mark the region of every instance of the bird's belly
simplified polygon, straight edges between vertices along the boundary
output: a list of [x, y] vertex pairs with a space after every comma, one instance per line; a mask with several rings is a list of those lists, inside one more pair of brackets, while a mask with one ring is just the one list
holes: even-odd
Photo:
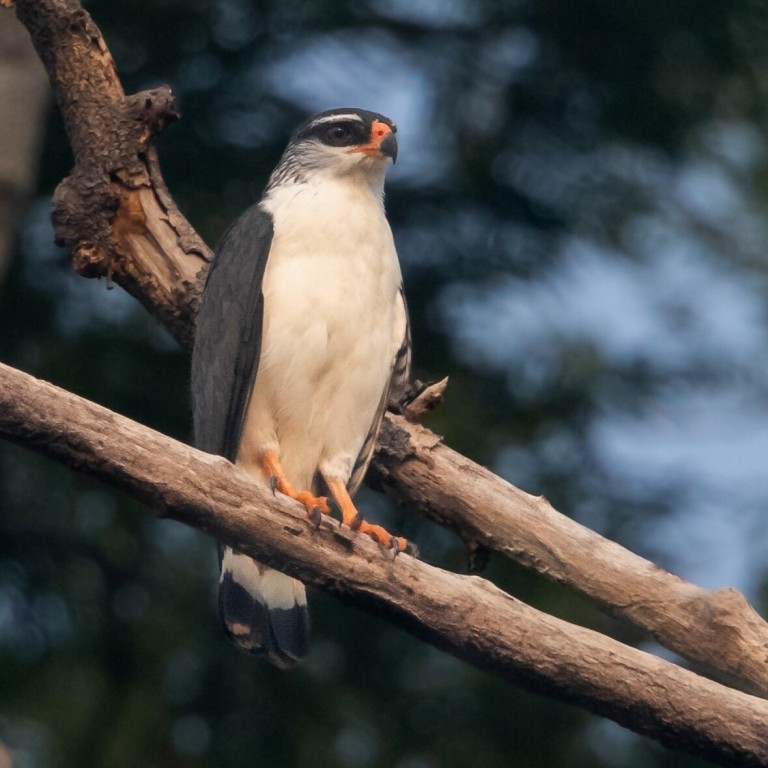
[[299, 488], [311, 487], [316, 471], [346, 481], [371, 426], [391, 371], [393, 308], [399, 285], [399, 268], [393, 254], [368, 253], [364, 249], [352, 259], [329, 254], [285, 255], [268, 262], [264, 283], [265, 306], [261, 356], [243, 441], [253, 455], [276, 447], [289, 480]]

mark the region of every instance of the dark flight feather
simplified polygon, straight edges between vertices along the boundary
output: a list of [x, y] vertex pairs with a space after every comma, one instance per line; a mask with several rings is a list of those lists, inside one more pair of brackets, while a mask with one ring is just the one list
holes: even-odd
[[201, 450], [236, 460], [248, 405], [260, 358], [264, 302], [262, 292], [262, 282], [273, 235], [272, 217], [256, 205], [244, 212], [224, 235], [208, 274], [201, 308], [199, 312], [192, 360], [191, 379], [195, 444]]
[[[192, 359], [191, 380], [195, 443], [201, 450], [236, 461], [260, 357], [264, 306], [262, 283], [273, 236], [271, 216], [255, 205], [243, 213], [224, 235], [208, 274], [198, 319]], [[280, 668], [291, 668], [308, 650], [308, 619], [306, 603], [297, 603], [288, 608], [271, 606], [260, 588], [260, 578], [268, 569], [255, 564], [246, 583], [240, 583], [225, 565], [223, 546], [218, 547], [223, 570], [219, 587], [219, 608], [223, 625], [232, 639], [248, 652], [266, 656]]]

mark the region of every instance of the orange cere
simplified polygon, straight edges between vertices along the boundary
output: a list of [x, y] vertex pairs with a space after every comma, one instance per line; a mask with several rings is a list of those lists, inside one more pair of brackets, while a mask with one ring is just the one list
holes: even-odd
[[379, 146], [386, 136], [393, 132], [391, 127], [382, 121], [373, 121], [371, 128], [371, 138], [369, 143], [348, 150], [349, 153], [363, 153], [368, 156], [373, 156], [380, 157], [381, 153]]

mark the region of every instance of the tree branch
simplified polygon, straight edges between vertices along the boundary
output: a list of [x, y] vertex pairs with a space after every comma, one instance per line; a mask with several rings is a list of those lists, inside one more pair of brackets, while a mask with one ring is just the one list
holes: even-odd
[[455, 575], [402, 554], [394, 558], [369, 539], [327, 520], [316, 531], [294, 503], [271, 493], [224, 459], [197, 451], [88, 401], [0, 364], [0, 434], [10, 439], [133, 495], [162, 515], [190, 525], [274, 567], [357, 605], [379, 612], [413, 634], [470, 663], [529, 690], [576, 703], [663, 742], [728, 766], [768, 766], [768, 702], [728, 688], [601, 635], [538, 612], [478, 577]]
[[110, 53], [96, 25], [77, 0], [22, 0], [16, 4], [18, 18], [26, 25], [53, 86], [75, 158], [75, 168], [55, 192], [52, 215], [58, 243], [72, 248], [75, 269], [84, 276], [113, 279], [144, 305], [183, 345], [191, 345], [199, 295], [198, 274], [210, 259], [210, 251], [170, 198], [159, 168], [154, 139], [167, 123], [177, 118], [170, 89], [166, 86], [125, 97]]
[[529, 495], [444, 445], [433, 432], [390, 413], [379, 439], [377, 452], [366, 482], [455, 531], [467, 541], [494, 549], [523, 565], [594, 600], [601, 609], [650, 633], [661, 645], [704, 668], [724, 682], [765, 697], [768, 692], [768, 625], [752, 608], [742, 594], [731, 588], [708, 591], [681, 579], [557, 512], [545, 498]]
[[[303, 579], [382, 611], [420, 636], [507, 679], [576, 702], [680, 748], [744, 765], [761, 764], [766, 746], [751, 725], [766, 704], [728, 690], [596, 634], [539, 614], [478, 579], [451, 575], [404, 558], [387, 565], [372, 543], [325, 529], [308, 543], [305, 521], [289, 516], [287, 502], [275, 502], [224, 461], [207, 457], [151, 432], [153, 444], [125, 439], [143, 428], [84, 401], [72, 401], [89, 413], [74, 430], [69, 412], [64, 424], [45, 423], [43, 406], [29, 407], [22, 398], [40, 395], [36, 384], [15, 382], [12, 396], [3, 389], [2, 401], [22, 408], [15, 418], [0, 411], [4, 434], [91, 474], [109, 475], [109, 482], [151, 503], [166, 505], [172, 516], [207, 531]], [[163, 88], [126, 98], [101, 34], [77, 0], [17, 0], [18, 16], [28, 27], [53, 84], [73, 146], [77, 165], [54, 196], [54, 220], [58, 239], [73, 248], [76, 268], [88, 276], [107, 275], [137, 297], [183, 344], [189, 347], [199, 294], [199, 275], [211, 254], [174, 205], [162, 181], [153, 142], [162, 125], [175, 117], [170, 91]], [[708, 592], [676, 578], [555, 512], [545, 500], [525, 494], [448, 448], [431, 432], [389, 415], [373, 467], [372, 483], [460, 533], [465, 539], [495, 549], [542, 574], [592, 597], [603, 609], [648, 631], [661, 643], [746, 690], [768, 694], [768, 627], [733, 589]], [[142, 464], [142, 457], [161, 455], [161, 448], [185, 466], [186, 490]], [[247, 513], [263, 505], [279, 518], [265, 517], [283, 534], [270, 537]], [[111, 446], [106, 429], [121, 433], [120, 458], [98, 457]], [[491, 607], [475, 622], [478, 601]], [[623, 699], [617, 686], [632, 691], [633, 703]], [[315, 553], [336, 552], [327, 565]], [[729, 718], [728, 739], [716, 729]], [[700, 723], [715, 721], [714, 732]], [[210, 474], [212, 491], [203, 489]], [[687, 734], [675, 742], [675, 730]], [[332, 570], [341, 557], [342, 571]]]
[[[59, 187], [54, 202], [54, 220], [58, 239], [74, 248], [75, 267], [88, 276], [107, 274], [136, 297], [185, 345], [190, 346], [199, 296], [198, 276], [211, 254], [170, 198], [158, 168], [153, 140], [160, 127], [175, 116], [169, 89], [162, 88], [126, 99], [100, 31], [76, 0], [17, 0], [18, 15], [27, 25], [53, 83], [75, 153], [77, 167]], [[555, 512], [545, 500], [531, 497], [442, 445], [433, 433], [388, 419], [372, 468], [371, 483], [460, 533], [466, 540], [487, 546], [595, 600], [606, 612], [650, 632], [658, 642], [725, 681], [750, 692], [768, 695], [768, 626], [732, 588], [710, 592], [688, 584]], [[439, 461], [441, 472], [432, 471]]]

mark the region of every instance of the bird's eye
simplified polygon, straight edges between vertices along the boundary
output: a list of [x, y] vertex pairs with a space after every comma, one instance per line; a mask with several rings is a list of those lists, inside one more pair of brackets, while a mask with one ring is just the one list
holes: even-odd
[[336, 125], [329, 128], [326, 133], [326, 137], [329, 144], [337, 146], [343, 146], [349, 139], [351, 132], [348, 127], [340, 125]]

